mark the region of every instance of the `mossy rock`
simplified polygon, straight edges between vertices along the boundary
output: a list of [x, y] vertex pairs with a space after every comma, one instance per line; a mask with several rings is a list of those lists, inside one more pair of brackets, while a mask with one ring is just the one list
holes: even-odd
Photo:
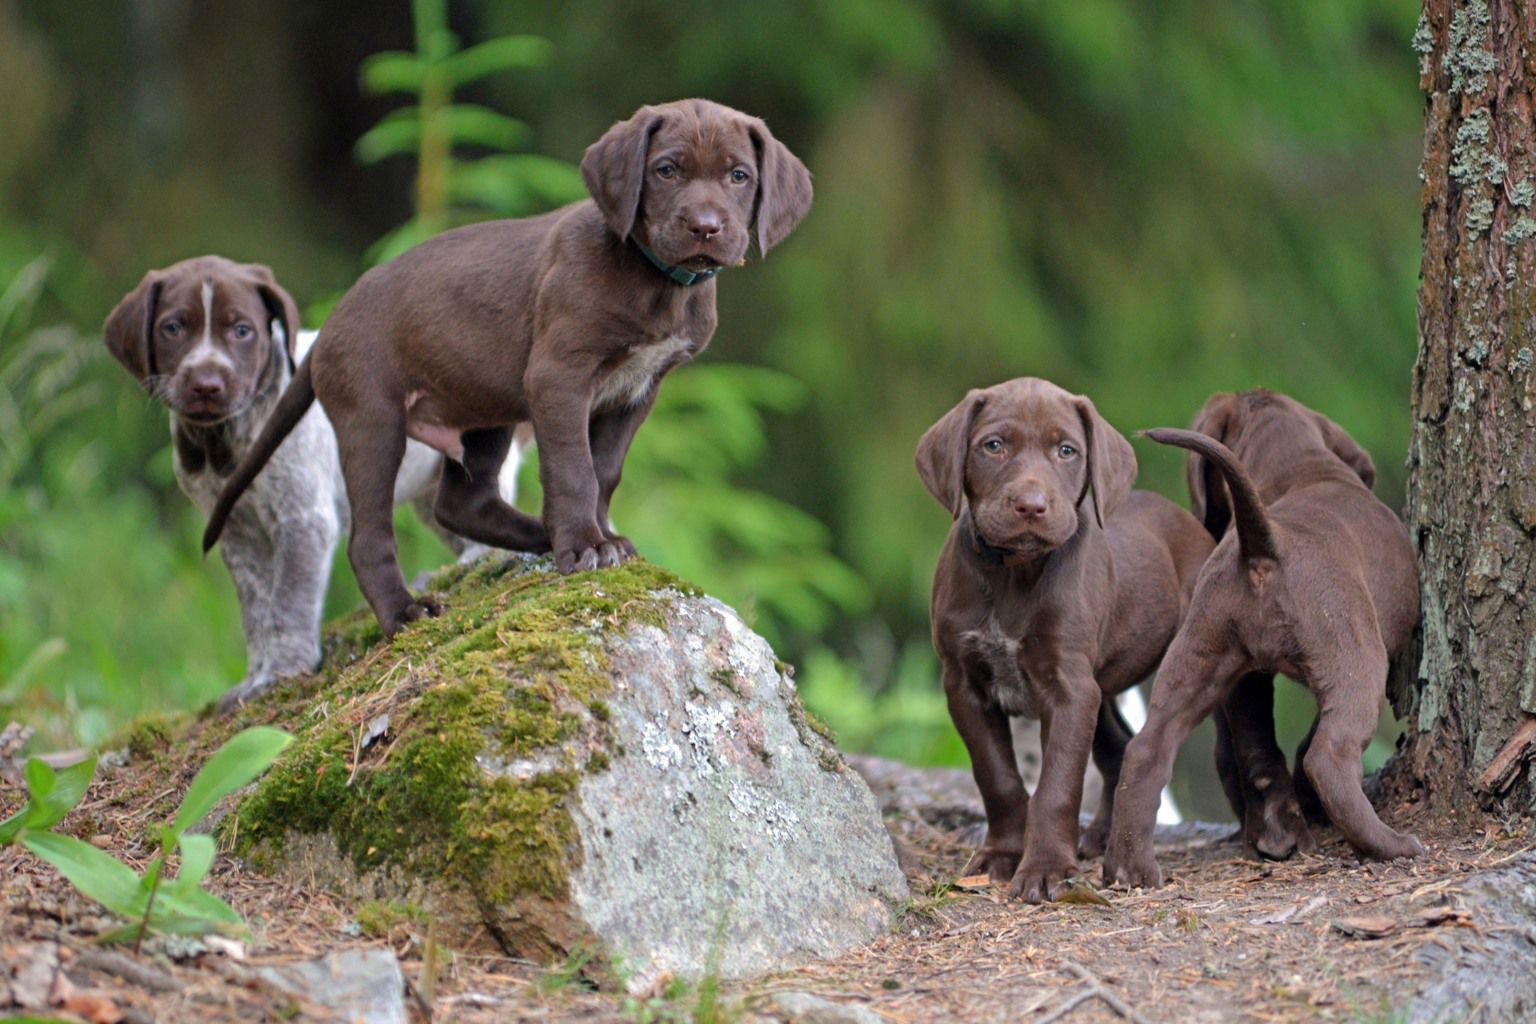
[[207, 731], [223, 733], [262, 720], [290, 729], [298, 739], [220, 826], [226, 845], [270, 873], [320, 882], [355, 897], [427, 908], [449, 936], [488, 931], [512, 954], [555, 959], [580, 949], [636, 988], [661, 975], [738, 977], [841, 951], [882, 932], [907, 891], [874, 800], [806, 714], [781, 663], [730, 609], [645, 562], [565, 578], [552, 573], [548, 560], [494, 554], [432, 581], [449, 610], [382, 643], [370, 618], [350, 616], [328, 634], [328, 667], [318, 679], [297, 683]]

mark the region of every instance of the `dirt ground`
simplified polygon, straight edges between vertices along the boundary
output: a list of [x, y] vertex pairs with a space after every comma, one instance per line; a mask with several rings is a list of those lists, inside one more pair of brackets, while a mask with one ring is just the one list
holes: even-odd
[[[1398, 806], [1383, 809], [1393, 824], [1417, 831], [1431, 853], [1409, 864], [1360, 864], [1335, 835], [1325, 835], [1322, 855], [1277, 864], [1252, 859], [1230, 836], [1231, 826], [1186, 826], [1162, 835], [1158, 852], [1171, 883], [1155, 891], [1098, 893], [1085, 887], [1074, 902], [1035, 907], [1006, 899], [1001, 887], [955, 887], [977, 826], [962, 796], [947, 806], [881, 791], [893, 832], [912, 855], [913, 898], [886, 937], [838, 959], [715, 991], [677, 984], [668, 992], [633, 995], [595, 990], [574, 963], [549, 967], [501, 956], [487, 938], [443, 956], [433, 987], [423, 978], [423, 927], [409, 920], [359, 927], [357, 909], [326, 891], [279, 885], [221, 856], [210, 884], [250, 921], [255, 940], [242, 948], [210, 949], [198, 942], [152, 940], [139, 955], [92, 941], [114, 923], [23, 849], [0, 847], [0, 963], [0, 1015], [25, 1013], [96, 1022], [350, 1020], [278, 990], [260, 978], [256, 968], [349, 949], [393, 950], [403, 969], [413, 1019], [464, 1022], [545, 1021], [783, 1020], [777, 1001], [785, 992], [806, 993], [835, 1004], [798, 1020], [997, 1021], [1392, 1021], [1430, 974], [1421, 955], [1432, 943], [1456, 954], [1483, 941], [1492, 925], [1462, 903], [1460, 885], [1471, 873], [1510, 862], [1536, 843], [1530, 822], [1465, 826]], [[63, 827], [139, 868], [150, 857], [152, 826], [168, 819], [181, 795], [175, 784], [149, 794], [129, 767], [105, 770]], [[0, 817], [16, 806], [18, 790], [0, 783]], [[36, 1006], [39, 977], [54, 1005]]]

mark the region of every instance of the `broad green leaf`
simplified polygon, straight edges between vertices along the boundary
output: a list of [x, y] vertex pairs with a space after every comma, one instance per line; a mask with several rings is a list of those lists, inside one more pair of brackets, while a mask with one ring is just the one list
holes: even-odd
[[28, 791], [34, 803], [40, 803], [50, 795], [56, 785], [57, 777], [55, 770], [45, 762], [35, 757], [29, 758], [24, 768], [24, 775]]
[[392, 112], [359, 138], [354, 147], [354, 152], [358, 160], [365, 164], [373, 164], [391, 156], [414, 153], [419, 145], [420, 135], [419, 113], [415, 106]]
[[0, 846], [13, 842], [23, 827], [26, 819], [32, 810], [32, 803], [26, 802], [17, 812], [0, 822]]
[[50, 828], [60, 820], [80, 802], [88, 788], [97, 766], [97, 757], [93, 755], [85, 760], [55, 772], [55, 786], [45, 802], [49, 807], [49, 817], [40, 820], [35, 819], [27, 824], [29, 828]]
[[173, 886], [178, 891], [186, 891], [195, 890], [201, 883], [210, 869], [215, 855], [216, 844], [212, 836], [201, 834], [187, 834], [180, 837], [181, 861], [177, 877], [173, 883], [163, 883], [162, 888]]
[[140, 888], [140, 878], [133, 870], [97, 848], [74, 837], [50, 832], [28, 832], [23, 838], [24, 845], [35, 854], [53, 866], [86, 896], [122, 916], [130, 918], [143, 913], [145, 892]]
[[291, 735], [271, 727], [257, 726], [247, 729], [228, 740], [209, 760], [197, 774], [184, 797], [172, 827], [178, 835], [207, 815], [219, 800], [250, 782], [260, 775], [293, 739]]
[[458, 104], [444, 109], [437, 114], [454, 143], [477, 145], [500, 149], [512, 149], [524, 143], [532, 134], [525, 122], [496, 112], [485, 107], [469, 104]]
[[24, 769], [30, 799], [14, 814], [0, 823], [0, 843], [11, 843], [22, 829], [43, 830], [50, 828], [64, 818], [82, 798], [94, 775], [97, 759], [93, 756], [86, 760], [57, 771], [40, 759], [30, 758]]
[[404, 52], [384, 52], [367, 57], [361, 65], [360, 78], [364, 90], [375, 95], [382, 95], [395, 92], [412, 93], [419, 91], [423, 77], [423, 69], [420, 61], [416, 55]]
[[454, 86], [459, 86], [502, 70], [537, 67], [547, 64], [552, 56], [553, 48], [547, 40], [532, 35], [506, 36], [475, 45], [445, 59], [439, 67]]
[[153, 929], [181, 934], [199, 934], [211, 931], [244, 931], [246, 926], [242, 917], [224, 901], [210, 893], [195, 887], [185, 891], [163, 884], [157, 895], [150, 916], [150, 924]]

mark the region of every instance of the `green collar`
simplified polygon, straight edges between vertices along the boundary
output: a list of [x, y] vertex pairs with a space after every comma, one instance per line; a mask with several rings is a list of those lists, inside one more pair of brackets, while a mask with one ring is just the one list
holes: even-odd
[[681, 267], [666, 264], [648, 247], [636, 239], [631, 238], [635, 245], [657, 270], [677, 284], [687, 287], [713, 278], [722, 268], [717, 268], [696, 272], [690, 271]]

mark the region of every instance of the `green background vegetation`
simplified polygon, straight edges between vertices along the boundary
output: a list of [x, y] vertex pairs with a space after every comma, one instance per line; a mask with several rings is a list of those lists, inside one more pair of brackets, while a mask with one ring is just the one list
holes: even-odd
[[[449, 25], [463, 46], [513, 33], [543, 37], [542, 58], [464, 85], [460, 98], [519, 122], [458, 151], [467, 162], [491, 157], [453, 218], [544, 209], [564, 187], [559, 167], [639, 104], [701, 94], [762, 116], [814, 171], [817, 201], [805, 225], [768, 259], [720, 277], [720, 328], [705, 358], [668, 379], [658, 413], [639, 435], [614, 515], [649, 557], [741, 607], [793, 663], [810, 704], [839, 730], [843, 745], [929, 762], [965, 763], [944, 711], [927, 635], [927, 587], [948, 519], [910, 469], [916, 437], [970, 387], [1035, 374], [1087, 393], [1121, 430], [1185, 423], [1211, 391], [1265, 385], [1287, 391], [1338, 420], [1377, 456], [1383, 499], [1401, 504], [1417, 257], [1420, 107], [1408, 0], [1334, 0], [1325, 4], [1171, 1], [842, 0], [838, 3], [470, 2], [449, 5]], [[233, 591], [218, 560], [198, 557], [200, 517], [174, 486], [166, 418], [104, 353], [98, 325], [147, 269], [208, 251], [265, 264], [316, 315], [366, 267], [370, 249], [416, 213], [415, 160], [353, 144], [407, 98], [362, 89], [358, 71], [370, 53], [414, 48], [412, 11], [403, 0], [78, 4], [0, 0], [0, 712], [43, 728], [53, 742], [96, 741], [140, 711], [205, 702], [242, 675], [243, 649]], [[1177, 786], [1198, 814], [1224, 811], [1200, 742], [1187, 748]], [[1138, 441], [1142, 485], [1184, 500], [1180, 457]], [[445, 551], [401, 513], [409, 570], [441, 563]], [[1300, 734], [1309, 699], [1284, 686], [1286, 736]], [[358, 601], [343, 560], [332, 584], [335, 611]]]

